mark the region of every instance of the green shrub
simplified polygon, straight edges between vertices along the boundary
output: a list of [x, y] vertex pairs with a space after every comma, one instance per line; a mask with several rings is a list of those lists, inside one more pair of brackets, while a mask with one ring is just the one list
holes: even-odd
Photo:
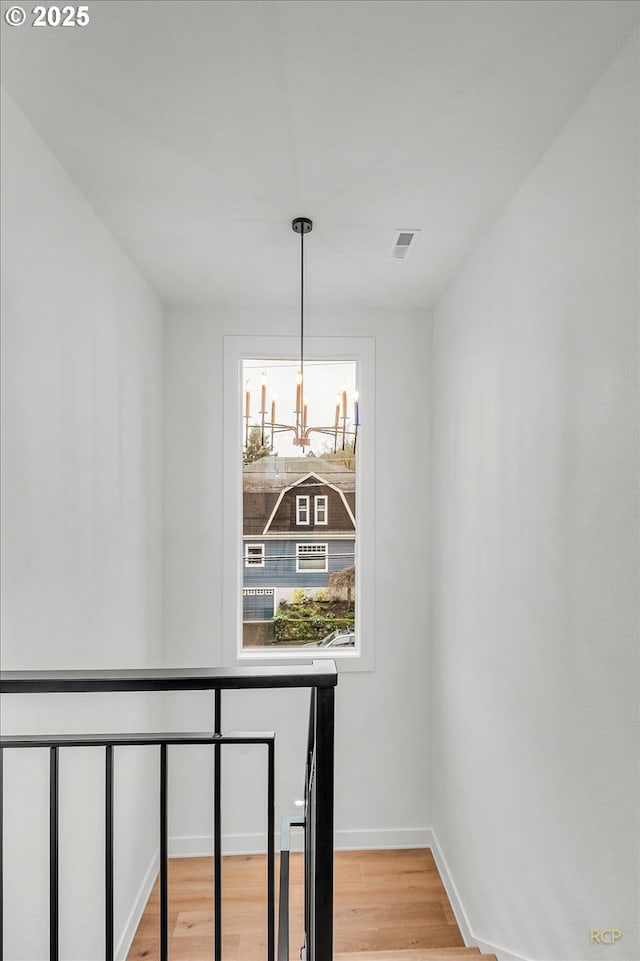
[[301, 618], [278, 615], [274, 617], [274, 630], [275, 640], [281, 642], [299, 642], [319, 640], [338, 628], [344, 629], [353, 628], [354, 624], [354, 618]]
[[[334, 606], [334, 602], [303, 597], [302, 601], [294, 602], [293, 597], [291, 603], [281, 602], [273, 619], [274, 640], [281, 643], [299, 643], [320, 640], [336, 629], [348, 629], [354, 627], [355, 615], [352, 611], [344, 611], [344, 604]], [[295, 589], [303, 594], [302, 589]]]

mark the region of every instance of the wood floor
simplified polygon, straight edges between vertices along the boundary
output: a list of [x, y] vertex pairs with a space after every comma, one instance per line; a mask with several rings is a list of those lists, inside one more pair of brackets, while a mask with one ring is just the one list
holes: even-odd
[[[337, 852], [335, 856], [334, 947], [336, 954], [412, 949], [464, 947], [464, 943], [430, 851], [420, 850]], [[266, 961], [266, 869], [264, 856], [241, 856], [223, 858], [223, 956], [226, 961]], [[209, 961], [213, 956], [212, 903], [212, 860], [208, 858], [172, 859], [169, 863], [169, 883], [170, 961]], [[158, 893], [156, 884], [140, 924], [127, 961], [158, 961]], [[292, 854], [290, 867], [291, 885], [290, 910], [290, 957], [297, 960], [303, 940], [303, 920], [302, 855]]]

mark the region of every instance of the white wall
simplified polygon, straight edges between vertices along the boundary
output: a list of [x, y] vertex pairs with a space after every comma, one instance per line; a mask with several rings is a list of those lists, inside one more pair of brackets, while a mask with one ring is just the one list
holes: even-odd
[[[3, 94], [2, 393], [2, 639], [0, 651], [3, 669], [110, 668], [156, 664], [161, 661], [161, 454], [162, 310], [158, 300], [8, 95]], [[48, 876], [42, 858], [47, 842], [46, 756], [41, 751], [19, 759], [15, 752], [7, 752], [7, 837], [5, 894], [5, 958], [38, 960], [48, 955], [47, 926]], [[102, 957], [102, 758], [88, 755], [82, 771], [76, 755], [66, 752], [61, 762], [65, 812], [62, 825], [61, 871], [63, 883], [62, 950], [65, 957], [86, 961]], [[6, 696], [2, 705], [2, 733], [142, 728], [158, 723], [154, 698], [44, 696], [18, 699]], [[156, 774], [153, 758], [138, 762], [131, 754], [116, 759], [116, 775], [121, 785], [128, 781], [126, 798], [117, 791], [116, 857], [119, 886], [116, 913], [119, 933], [157, 846], [146, 790]]]
[[[638, 48], [636, 35], [602, 77], [437, 306], [433, 331], [433, 763], [433, 826], [474, 936], [531, 959], [634, 959], [638, 949], [638, 677], [637, 346], [638, 324]], [[615, 947], [589, 944], [590, 928], [619, 927], [624, 935]]]
[[[376, 337], [376, 443], [375, 500], [376, 574], [374, 593], [363, 601], [374, 609], [376, 629], [376, 669], [372, 672], [340, 674], [337, 692], [336, 841], [339, 846], [425, 843], [429, 823], [427, 761], [423, 747], [428, 741], [426, 602], [428, 571], [425, 542], [428, 493], [425, 488], [427, 457], [425, 321], [416, 321], [409, 310], [391, 313], [365, 309], [345, 316], [310, 316], [305, 326], [308, 334]], [[223, 663], [222, 624], [223, 563], [234, 563], [223, 552], [223, 404], [235, 403], [235, 397], [223, 397], [223, 335], [295, 334], [296, 304], [289, 314], [175, 309], [168, 312], [165, 327], [165, 490], [164, 617], [166, 662], [177, 665]], [[226, 695], [224, 718], [227, 729], [277, 729], [278, 813], [290, 813], [292, 799], [302, 795], [308, 695], [296, 692]], [[172, 784], [172, 832], [175, 851], [203, 851], [211, 830], [210, 764], [175, 760]], [[247, 751], [227, 755], [225, 826], [230, 850], [262, 847], [263, 802]], [[188, 727], [211, 724], [210, 700], [174, 696], [174, 723]]]

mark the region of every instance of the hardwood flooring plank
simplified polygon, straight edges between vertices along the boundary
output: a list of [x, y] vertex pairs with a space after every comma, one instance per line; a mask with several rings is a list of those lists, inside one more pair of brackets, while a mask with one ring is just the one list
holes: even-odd
[[183, 911], [179, 913], [176, 923], [172, 931], [172, 938], [196, 936], [213, 938], [213, 924], [212, 913], [209, 911], [195, 911]]
[[340, 928], [355, 928], [372, 926], [383, 927], [396, 927], [401, 924], [414, 925], [434, 925], [443, 926], [448, 923], [440, 903], [415, 902], [407, 904], [391, 904], [387, 902], [384, 906], [348, 907], [339, 906], [335, 908], [334, 917], [336, 926]]

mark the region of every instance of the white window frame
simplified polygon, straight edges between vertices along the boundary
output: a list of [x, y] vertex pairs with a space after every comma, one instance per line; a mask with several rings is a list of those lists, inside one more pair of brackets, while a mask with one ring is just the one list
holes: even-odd
[[[317, 526], [324, 526], [328, 525], [328, 495], [315, 495], [314, 500], [314, 524]], [[319, 519], [319, 502], [323, 502], [324, 520]]]
[[[247, 543], [245, 546], [245, 568], [265, 568], [265, 543]], [[250, 551], [260, 549], [257, 562], [250, 556]]]
[[[310, 525], [310, 495], [296, 495], [296, 526], [306, 526]], [[306, 516], [306, 520], [301, 520], [301, 516], [303, 509]]]
[[[296, 573], [307, 574], [323, 574], [328, 572], [328, 542], [302, 542], [296, 544]], [[300, 560], [305, 557], [313, 557], [324, 556], [324, 566], [321, 568], [306, 568], [300, 566]]]
[[299, 338], [267, 335], [223, 335], [223, 374], [221, 381], [223, 420], [223, 484], [221, 508], [223, 530], [222, 555], [230, 560], [222, 566], [223, 605], [222, 610], [223, 658], [226, 666], [257, 665], [275, 665], [279, 662], [296, 663], [325, 658], [334, 659], [340, 671], [375, 671], [376, 582], [375, 577], [375, 367], [376, 360], [375, 338], [331, 336], [305, 338], [305, 357], [311, 360], [356, 361], [362, 425], [358, 438], [358, 466], [356, 480], [357, 525], [356, 542], [356, 644], [354, 649], [314, 650], [310, 653], [301, 647], [275, 650], [242, 650], [242, 590], [243, 584], [242, 515], [242, 449], [243, 437], [240, 413], [243, 396], [242, 361], [247, 360], [298, 358]]

